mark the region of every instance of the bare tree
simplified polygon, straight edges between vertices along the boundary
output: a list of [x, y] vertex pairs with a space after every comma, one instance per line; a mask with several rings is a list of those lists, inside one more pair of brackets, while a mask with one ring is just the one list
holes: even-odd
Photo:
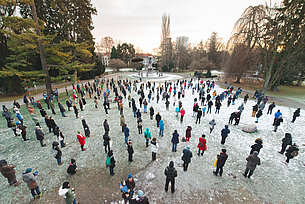
[[112, 48], [114, 45], [114, 41], [112, 37], [108, 36], [102, 38], [100, 43], [97, 43], [95, 47], [98, 53], [99, 52], [110, 53]]
[[109, 65], [111, 68], [115, 68], [116, 70], [117, 72], [118, 70], [118, 69], [127, 67], [127, 65], [123, 60], [119, 59], [112, 59], [109, 61]]

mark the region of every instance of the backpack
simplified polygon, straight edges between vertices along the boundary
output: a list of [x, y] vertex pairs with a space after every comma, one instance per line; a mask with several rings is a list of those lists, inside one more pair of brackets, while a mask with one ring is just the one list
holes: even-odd
[[110, 167], [111, 163], [111, 157], [108, 157], [108, 155], [105, 163], [106, 167]]
[[204, 146], [203, 142], [200, 142], [199, 145], [200, 148], [204, 148]]
[[296, 150], [292, 152], [291, 155], [292, 156], [294, 157], [298, 155], [298, 151]]

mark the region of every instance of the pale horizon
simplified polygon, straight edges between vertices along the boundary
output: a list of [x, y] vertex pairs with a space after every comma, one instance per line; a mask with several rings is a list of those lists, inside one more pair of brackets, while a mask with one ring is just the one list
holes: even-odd
[[211, 36], [212, 32], [217, 32], [219, 37], [223, 38], [225, 43], [229, 38], [232, 30], [235, 23], [247, 7], [261, 4], [265, 4], [265, 0], [236, 0], [232, 1], [220, 0], [209, 1], [205, 0], [191, 0], [187, 1], [177, 0], [116, 0], [92, 0], [92, 4], [96, 7], [98, 14], [93, 17], [93, 21], [94, 29], [92, 33], [96, 43], [100, 41], [102, 37], [110, 36], [115, 39], [123, 43], [125, 42], [134, 44], [135, 48], [140, 47], [146, 53], [152, 53], [154, 48], [158, 48], [160, 44], [161, 26], [161, 18], [164, 13], [170, 14], [171, 21], [170, 28], [172, 41], [176, 41], [176, 37], [183, 36], [189, 37], [189, 43], [196, 44], [202, 40], [205, 41]]

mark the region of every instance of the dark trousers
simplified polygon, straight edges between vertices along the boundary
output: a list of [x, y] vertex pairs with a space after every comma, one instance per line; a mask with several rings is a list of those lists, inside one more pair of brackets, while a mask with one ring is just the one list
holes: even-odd
[[210, 133], [212, 133], [213, 129], [214, 128], [210, 128]]
[[208, 113], [210, 112], [211, 114], [211, 106], [208, 106], [207, 114]]
[[171, 192], [174, 193], [175, 191], [175, 179], [173, 178], [174, 179], [170, 179], [166, 178], [165, 190], [167, 193], [168, 189], [169, 183], [171, 183]]
[[229, 124], [232, 124], [234, 118], [231, 118], [230, 116], [229, 120]]
[[200, 116], [199, 118], [197, 116], [196, 123], [197, 124], [198, 120], [200, 125]]
[[114, 175], [114, 168], [113, 167], [109, 167], [110, 175]]
[[267, 115], [268, 114], [270, 113], [271, 116], [272, 112], [272, 109], [268, 109]]
[[292, 123], [294, 123], [296, 119], [296, 116], [293, 116]]
[[155, 161], [156, 159], [156, 153], [154, 152], [152, 152], [152, 161]]
[[133, 154], [128, 154], [128, 161], [131, 162], [133, 161]]
[[142, 134], [142, 126], [137, 128], [139, 129], [138, 130], [139, 134]]
[[180, 122], [182, 123], [183, 121], [183, 117], [185, 116], [181, 116]]
[[224, 137], [222, 136], [221, 144], [225, 144], [226, 137]]
[[287, 157], [286, 161], [288, 164], [291, 158]]
[[28, 140], [26, 138], [26, 134], [22, 134], [22, 137], [24, 141]]
[[8, 181], [9, 184], [12, 185], [16, 183], [17, 183], [16, 176], [15, 175], [13, 176], [7, 177]]
[[39, 140], [42, 147], [44, 146], [43, 141], [44, 140]]
[[280, 152], [282, 155], [285, 151], [287, 146], [286, 144], [282, 144], [282, 148]]
[[122, 126], [122, 132], [124, 132], [124, 126]]
[[148, 147], [149, 141], [149, 139], [146, 139], [146, 147]]
[[223, 167], [220, 167], [216, 166], [216, 172], [215, 172], [217, 176], [218, 172], [221, 177], [223, 173]]
[[[31, 189], [31, 193], [34, 198], [36, 195], [40, 195], [41, 194], [41, 192], [40, 193], [39, 186], [37, 186], [36, 188], [33, 189]], [[35, 193], [35, 191], [37, 192]], [[37, 194], [36, 193], [37, 193]]]
[[[254, 170], [250, 170], [250, 169], [246, 168], [244, 175], [246, 177], [248, 175], [248, 178], [250, 178], [254, 171]], [[249, 175], [248, 175], [248, 172], [249, 172]], [[250, 172], [249, 172], [250, 171]]]
[[83, 152], [84, 148], [84, 145], [81, 145], [81, 149]]
[[183, 165], [183, 170], [186, 171], [187, 171], [187, 170], [189, 163], [184, 162]]
[[150, 119], [152, 120], [153, 119], [153, 115], [150, 115]]
[[52, 108], [51, 107], [52, 113], [52, 114], [56, 115], [55, 110]]
[[109, 141], [104, 143], [105, 149], [106, 154], [107, 153], [107, 149], [108, 147], [108, 152], [110, 152], [110, 146]]

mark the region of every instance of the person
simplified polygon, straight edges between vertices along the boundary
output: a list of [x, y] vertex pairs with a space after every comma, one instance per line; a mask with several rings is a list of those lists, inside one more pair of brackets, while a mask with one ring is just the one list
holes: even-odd
[[126, 146], [128, 143], [128, 137], [130, 136], [129, 131], [129, 127], [128, 129], [126, 122], [125, 125], [124, 130], [125, 142]]
[[188, 141], [190, 140], [191, 136], [192, 127], [191, 126], [187, 126], [186, 133], [185, 139], [186, 138], [185, 140]]
[[85, 136], [82, 135], [80, 131], [78, 131], [77, 134], [77, 139], [78, 139], [81, 146], [81, 150], [84, 151], [87, 149], [85, 147], [84, 149], [85, 142], [86, 144], [85, 140]]
[[280, 117], [281, 115], [282, 117], [282, 112], [281, 114], [280, 110], [279, 110], [275, 113], [274, 118], [273, 126], [275, 126], [276, 119]]
[[211, 134], [216, 124], [215, 120], [213, 119], [209, 122], [210, 128], [210, 132]]
[[238, 111], [237, 110], [235, 118], [233, 119], [235, 119], [235, 123], [234, 126], [238, 125], [240, 121], [241, 113], [242, 112]]
[[276, 106], [274, 101], [273, 103], [269, 105], [267, 114], [271, 113], [270, 114], [271, 116], [272, 112], [272, 111], [275, 106]]
[[226, 124], [224, 129], [222, 129], [221, 134], [222, 137], [221, 144], [225, 144], [225, 141], [227, 137], [230, 132], [229, 128], [228, 130], [228, 124], [227, 126]]
[[124, 199], [124, 203], [127, 204], [128, 202], [129, 199], [130, 201], [130, 188], [129, 190], [126, 184], [126, 181], [122, 180], [120, 183], [120, 187], [122, 194], [122, 198]]
[[208, 107], [207, 114], [210, 112], [211, 114], [211, 108], [213, 104], [214, 103], [210, 100], [208, 103]]
[[113, 155], [113, 151], [111, 150], [110, 150], [107, 155], [106, 164], [109, 168], [110, 174], [112, 177], [114, 174], [114, 169], [116, 161], [115, 160]]
[[136, 113], [136, 117], [139, 118], [141, 117], [141, 113], [139, 108]]
[[85, 135], [86, 137], [90, 137], [90, 130], [88, 125], [87, 124], [85, 119], [82, 119], [82, 124], [84, 129]]
[[152, 121], [154, 114], [154, 109], [151, 105], [150, 110], [150, 118]]
[[221, 102], [220, 101], [216, 101], [216, 104], [215, 102], [216, 109], [215, 114], [218, 113], [218, 115], [220, 110], [221, 104]]
[[148, 147], [149, 141], [151, 138], [151, 134], [148, 127], [147, 129], [146, 127], [146, 131], [144, 131], [144, 136], [146, 140], [146, 147]]
[[18, 128], [21, 130], [21, 134], [24, 141], [28, 141], [29, 139], [26, 138], [27, 131], [26, 130], [27, 127], [24, 125], [20, 124], [19, 126], [18, 124]]
[[259, 109], [256, 115], [256, 119], [257, 118], [255, 122], [256, 123], [258, 123], [258, 119], [262, 116], [263, 112], [262, 114], [262, 109]]
[[107, 155], [107, 147], [108, 149], [108, 153], [110, 150], [110, 140], [111, 140], [108, 133], [104, 132], [106, 133], [103, 135], [103, 140], [104, 140], [103, 144], [105, 148], [105, 152]]
[[55, 136], [54, 131], [56, 126], [57, 126], [55, 122], [55, 121], [52, 116], [49, 118], [49, 129], [50, 127], [52, 131]]
[[174, 134], [173, 132], [172, 137], [171, 143], [172, 141], [172, 152], [177, 152], [177, 145], [179, 142], [179, 135], [177, 131], [178, 130], [174, 130]]
[[252, 109], [252, 117], [255, 117], [256, 113], [258, 110], [258, 104], [255, 104]]
[[12, 119], [10, 111], [4, 106], [6, 105], [3, 105], [3, 111], [2, 116], [7, 120], [7, 124], [9, 127], [9, 124]]
[[159, 146], [157, 142], [155, 137], [154, 137], [151, 142], [151, 146], [152, 156], [152, 161], [155, 161], [156, 159], [156, 155], [158, 151]]
[[274, 125], [274, 132], [276, 132], [281, 123], [282, 121], [283, 123], [283, 119], [281, 114], [278, 118], [276, 118]]
[[133, 161], [133, 156], [134, 152], [132, 144], [132, 141], [130, 140], [129, 139], [127, 147], [128, 155], [128, 161], [131, 162]]
[[126, 186], [127, 186], [129, 190], [130, 188], [130, 195], [132, 196], [134, 192], [135, 186], [136, 185], [132, 175], [133, 174], [129, 173], [128, 178], [125, 182], [126, 182]]
[[147, 107], [148, 103], [145, 98], [143, 103], [144, 109], [144, 113], [147, 113]]
[[288, 164], [290, 160], [291, 159], [298, 155], [298, 151], [299, 151], [298, 147], [294, 142], [286, 151], [285, 155], [287, 159], [286, 160], [286, 164]]
[[207, 143], [205, 138], [205, 134], [201, 134], [203, 135], [199, 138], [199, 142], [197, 146], [198, 150], [198, 154], [196, 155], [200, 156], [200, 152], [202, 151], [201, 155], [202, 157], [204, 153], [207, 149], [206, 144]]
[[156, 116], [155, 117], [157, 123], [157, 127], [159, 127], [159, 123], [161, 119], [161, 116], [159, 112], [158, 112]]
[[258, 138], [255, 140], [255, 144], [251, 146], [250, 156], [252, 154], [253, 154], [254, 151], [258, 152], [257, 153], [258, 155], [260, 151], [263, 147], [262, 143], [263, 143], [262, 139]]
[[121, 115], [120, 121], [120, 125], [122, 129], [122, 132], [124, 132], [125, 119], [124, 116], [125, 115]]
[[68, 111], [72, 111], [70, 109], [72, 108], [72, 104], [70, 103], [69, 99], [66, 99], [66, 106], [68, 107]]
[[58, 102], [58, 104], [60, 111], [62, 115], [62, 117], [66, 117], [65, 112], [65, 110], [62, 104], [60, 103], [62, 102]]
[[76, 161], [73, 159], [72, 158], [68, 168], [67, 169], [67, 173], [69, 173], [71, 175], [77, 174], [76, 173], [78, 169], [77, 168]]
[[143, 124], [142, 126], [142, 119], [140, 118], [137, 119], [138, 129], [138, 133], [141, 134], [143, 133], [142, 128]]
[[109, 125], [107, 121], [107, 119], [105, 119], [103, 124], [105, 132], [105, 133], [109, 133], [110, 129]]
[[143, 191], [139, 190], [138, 193], [137, 197], [133, 199], [132, 198], [130, 203], [133, 204], [149, 204], [149, 201], [147, 197], [145, 196], [144, 195]]
[[180, 111], [181, 116], [180, 120], [181, 124], [183, 122], [183, 118], [185, 114], [185, 111], [182, 107]]
[[248, 177], [250, 180], [250, 178], [254, 171], [256, 167], [256, 166], [261, 164], [260, 162], [260, 158], [258, 157], [258, 153], [259, 152], [255, 151], [246, 158], [247, 162], [245, 171], [243, 175], [245, 176], [243, 177]]
[[169, 191], [168, 190], [169, 182], [171, 185], [171, 193], [174, 193], [175, 191], [175, 179], [177, 176], [177, 171], [174, 166], [174, 162], [172, 161], [170, 161], [169, 166], [168, 165], [164, 171], [164, 173], [166, 176], [165, 192]]
[[33, 169], [29, 168], [23, 173], [22, 174], [22, 178], [24, 182], [26, 182], [28, 187], [31, 191], [31, 193], [34, 199], [39, 198], [43, 195], [42, 194], [39, 189], [39, 181], [37, 177], [38, 172], [36, 171], [35, 173], [31, 173]]
[[277, 152], [279, 153], [282, 154], [285, 152], [288, 145], [292, 145], [292, 137], [290, 133], [285, 133], [285, 135], [283, 139], [282, 140], [282, 147], [281, 151]]
[[183, 166], [183, 170], [186, 171], [187, 171], [187, 169], [190, 162], [191, 164], [192, 152], [190, 151], [190, 147], [189, 145], [186, 147], [187, 148], [183, 150], [183, 154], [182, 159], [184, 161]]
[[197, 114], [196, 125], [198, 121], [199, 125], [200, 124], [201, 116], [202, 116], [202, 112], [201, 108], [199, 108]]
[[74, 108], [74, 112], [76, 116], [76, 118], [80, 117], [78, 115], [78, 109], [75, 104], [73, 107]]
[[236, 118], [237, 114], [238, 111], [234, 111], [236, 112], [232, 112], [230, 115], [229, 122], [227, 123], [232, 125], [233, 120]]
[[178, 113], [179, 115], [180, 109], [178, 105], [175, 109], [176, 115], [176, 117], [178, 117]]
[[15, 187], [21, 184], [19, 183], [21, 182], [17, 182], [16, 175], [15, 176], [16, 170], [14, 169], [16, 166], [17, 165], [8, 164], [6, 160], [0, 160], [0, 171], [2, 175], [6, 178], [7, 178], [8, 182], [10, 185], [10, 186], [14, 185]]
[[226, 153], [226, 149], [222, 149], [220, 154], [216, 156], [218, 157], [217, 158], [216, 171], [213, 171], [214, 175], [216, 175], [217, 176], [219, 172], [219, 176], [222, 176], [223, 172], [223, 168], [228, 157], [228, 155]]
[[58, 191], [59, 196], [60, 196], [64, 197], [65, 203], [68, 204], [76, 204], [76, 200], [74, 190], [74, 188], [71, 188], [70, 183], [68, 182], [64, 182], [62, 186], [59, 189], [59, 193]]
[[246, 96], [244, 98], [244, 103], [247, 103], [247, 101], [249, 97], [249, 95], [247, 93]]
[[37, 141], [38, 139], [42, 147], [45, 147], [46, 145], [47, 144], [43, 144], [44, 136], [43, 132], [42, 132], [40, 127], [38, 126], [36, 126], [35, 131]]
[[298, 108], [293, 114], [293, 118], [291, 122], [294, 123], [296, 119], [296, 118], [300, 116], [300, 108]]
[[160, 128], [159, 134], [159, 138], [160, 136], [163, 137], [164, 135], [164, 124], [163, 120], [160, 120], [159, 125], [159, 130]]
[[57, 161], [58, 165], [62, 165], [64, 162], [61, 161], [62, 153], [63, 152], [59, 149], [58, 145], [59, 147], [59, 143], [56, 141], [55, 140], [52, 144], [52, 154]]

